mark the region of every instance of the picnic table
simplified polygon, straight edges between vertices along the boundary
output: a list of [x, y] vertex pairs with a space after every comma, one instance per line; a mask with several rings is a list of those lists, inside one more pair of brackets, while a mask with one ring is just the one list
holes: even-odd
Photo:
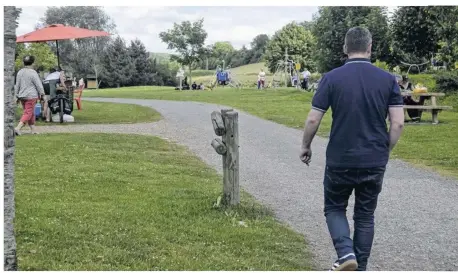
[[436, 98], [445, 96], [445, 94], [443, 93], [415, 93], [411, 91], [407, 91], [405, 92], [401, 92], [401, 93], [403, 97], [410, 96], [422, 97], [426, 100], [430, 100], [431, 101], [431, 105], [404, 105], [404, 112], [406, 116], [407, 109], [415, 109], [419, 110], [420, 114], [420, 118], [423, 111], [431, 111], [432, 115], [432, 122], [433, 124], [437, 124], [439, 123], [438, 118], [438, 113], [442, 111], [443, 110], [449, 110], [453, 108], [450, 106], [445, 106], [437, 105], [437, 101]]

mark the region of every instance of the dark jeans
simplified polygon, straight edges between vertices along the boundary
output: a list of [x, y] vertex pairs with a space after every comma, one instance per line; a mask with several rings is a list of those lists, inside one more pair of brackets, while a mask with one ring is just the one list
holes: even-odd
[[[425, 101], [425, 97], [420, 97], [419, 101], [418, 102], [414, 100], [411, 96], [407, 96], [403, 98], [405, 106], [406, 105], [424, 105]], [[407, 109], [407, 112], [409, 116], [413, 121], [420, 120], [422, 112], [417, 109]]]
[[307, 90], [308, 88], [308, 80], [304, 79], [301, 84], [301, 88]]
[[[336, 251], [339, 258], [351, 253], [355, 253], [360, 271], [366, 270], [367, 262], [370, 254], [374, 236], [374, 214], [377, 204], [378, 196], [382, 189], [383, 178], [385, 171], [385, 167], [370, 168], [366, 169], [337, 168], [326, 166], [324, 181], [324, 211], [329, 231]], [[349, 197], [355, 189], [354, 228], [353, 242], [350, 236], [350, 231], [346, 213]]]

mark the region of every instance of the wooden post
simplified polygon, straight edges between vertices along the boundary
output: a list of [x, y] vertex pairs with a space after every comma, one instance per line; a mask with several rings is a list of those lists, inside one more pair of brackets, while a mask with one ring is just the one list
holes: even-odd
[[211, 114], [211, 118], [215, 133], [218, 136], [222, 136], [225, 132], [225, 128], [224, 121], [223, 121], [221, 113], [217, 112], [218, 111], [213, 111]]
[[212, 146], [218, 154], [222, 155], [223, 169], [223, 194], [222, 203], [225, 205], [236, 205], [240, 203], [239, 171], [239, 145], [238, 122], [238, 113], [230, 109], [221, 109], [221, 114], [217, 112], [212, 112], [211, 117], [215, 133], [219, 136], [222, 136], [222, 140], [218, 139], [214, 139], [211, 144]]
[[218, 154], [223, 155], [225, 155], [227, 151], [227, 149], [224, 143], [219, 139], [215, 138], [211, 143], [211, 145], [215, 150]]
[[226, 132], [222, 137], [222, 139], [225, 144], [227, 149], [227, 153], [223, 157], [223, 169], [223, 193], [224, 194], [223, 199], [224, 203], [228, 205], [236, 205], [240, 203], [239, 182], [239, 146], [238, 123], [238, 113], [234, 111], [227, 111], [222, 113], [222, 116], [224, 121]]

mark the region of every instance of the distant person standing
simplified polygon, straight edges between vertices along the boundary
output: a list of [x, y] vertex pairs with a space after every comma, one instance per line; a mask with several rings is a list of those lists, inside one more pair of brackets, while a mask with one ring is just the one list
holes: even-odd
[[56, 80], [60, 80], [60, 72], [56, 70], [58, 69], [52, 68], [49, 70], [49, 74], [45, 77], [44, 81]]
[[[370, 60], [372, 43], [371, 33], [365, 28], [355, 27], [346, 32], [344, 50], [349, 57], [344, 65], [329, 72], [324, 75], [312, 100], [312, 108], [306, 121], [300, 156], [301, 161], [308, 165], [312, 159], [311, 143], [318, 129], [323, 116], [328, 109], [332, 108], [332, 119], [331, 132], [327, 148], [324, 181], [324, 212], [329, 232], [337, 254], [337, 259], [330, 270], [341, 271], [366, 270], [374, 238], [374, 215], [377, 205], [378, 196], [382, 189], [383, 180], [388, 159], [402, 132], [404, 123], [403, 101], [399, 87], [393, 75], [371, 64]], [[355, 190], [354, 223], [354, 232], [352, 241], [346, 213], [349, 198]], [[390, 117], [390, 126], [387, 130], [386, 119], [388, 112]]]
[[23, 60], [24, 66], [18, 73], [15, 88], [15, 94], [18, 100], [22, 105], [23, 109], [23, 113], [19, 123], [14, 130], [16, 135], [21, 135], [20, 130], [25, 124], [29, 125], [32, 134], [36, 134], [35, 127], [35, 105], [38, 99], [43, 99], [44, 95], [45, 95], [43, 86], [38, 73], [34, 70], [32, 66], [35, 60], [34, 56], [25, 56]]
[[266, 74], [263, 69], [261, 69], [258, 75], [258, 89], [264, 89], [265, 84], [265, 80]]
[[303, 79], [301, 88], [302, 87], [304, 89], [308, 89], [308, 85], [309, 79], [311, 75], [311, 74], [306, 68], [302, 73]]

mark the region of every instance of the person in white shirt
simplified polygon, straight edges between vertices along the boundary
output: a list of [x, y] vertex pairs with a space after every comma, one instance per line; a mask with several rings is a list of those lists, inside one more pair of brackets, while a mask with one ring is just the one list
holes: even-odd
[[46, 76], [44, 81], [57, 80], [61, 79], [60, 78], [60, 72], [53, 68], [51, 69], [50, 70], [50, 74], [49, 74]]
[[263, 69], [261, 69], [258, 75], [258, 89], [263, 89], [265, 85], [265, 77], [266, 75]]
[[311, 74], [306, 68], [302, 73], [303, 78], [302, 87], [304, 89], [308, 89], [308, 82], [311, 75]]
[[81, 88], [84, 86], [85, 82], [84, 84], [84, 80], [85, 79], [81, 78], [78, 83], [78, 88], [82, 89]]

